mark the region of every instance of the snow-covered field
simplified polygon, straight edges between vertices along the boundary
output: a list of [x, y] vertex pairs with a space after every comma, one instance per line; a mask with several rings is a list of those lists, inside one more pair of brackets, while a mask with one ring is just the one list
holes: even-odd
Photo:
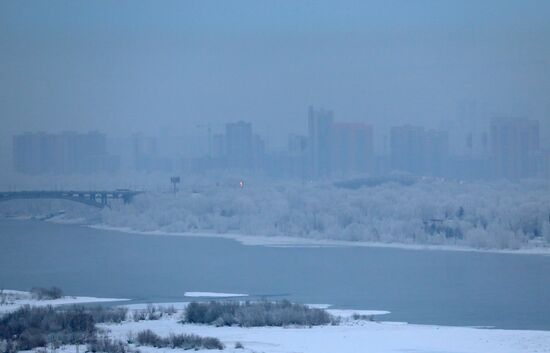
[[[550, 332], [536, 331], [514, 331], [470, 328], [413, 325], [401, 323], [358, 321], [348, 321], [336, 326], [324, 326], [308, 328], [300, 327], [279, 328], [275, 327], [247, 328], [182, 324], [178, 323], [178, 317], [151, 321], [130, 322], [114, 325], [101, 325], [108, 330], [113, 337], [124, 339], [130, 334], [149, 329], [163, 336], [173, 333], [191, 333], [203, 336], [218, 337], [225, 345], [228, 352], [300, 353], [360, 353], [364, 352], [389, 353], [403, 352], [410, 353], [513, 353], [550, 352]], [[165, 352], [170, 350], [139, 347], [143, 352]], [[236, 342], [240, 342], [245, 346], [244, 350], [233, 348]]]
[[[384, 315], [385, 311], [328, 310], [334, 315], [341, 315], [343, 319], [340, 325], [310, 327], [261, 327], [257, 328], [223, 327], [178, 323], [187, 303], [164, 303], [159, 305], [175, 307], [176, 313], [157, 320], [145, 320], [137, 322], [129, 320], [120, 324], [99, 324], [101, 328], [106, 330], [110, 337], [124, 340], [142, 330], [149, 329], [162, 336], [181, 333], [195, 334], [203, 336], [217, 337], [224, 343], [226, 352], [303, 353], [356, 353], [361, 352], [392, 353], [537, 353], [550, 352], [550, 332], [538, 331], [503, 330], [406, 324], [402, 323], [355, 320], [351, 317], [353, 313], [365, 315]], [[62, 304], [93, 301], [100, 302], [114, 299], [76, 297], [60, 299], [54, 304]], [[8, 291], [12, 294], [23, 296], [13, 305], [18, 306], [25, 304], [45, 304], [23, 298], [26, 292]], [[175, 352], [181, 350], [165, 348], [161, 349], [139, 346], [140, 351], [148, 353]], [[124, 304], [130, 311], [146, 309], [147, 304]], [[67, 353], [75, 353], [79, 350], [74, 346], [66, 346], [56, 351]], [[244, 349], [234, 349], [236, 341], [244, 344]], [[209, 293], [214, 296], [222, 296], [223, 293]], [[317, 305], [317, 307], [327, 307], [327, 305]], [[376, 316], [379, 320], [384, 317]]]

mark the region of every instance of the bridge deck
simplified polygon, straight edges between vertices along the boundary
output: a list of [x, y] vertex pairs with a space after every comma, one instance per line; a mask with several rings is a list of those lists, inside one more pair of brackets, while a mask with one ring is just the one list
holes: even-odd
[[118, 189], [120, 190], [108, 191], [104, 190], [96, 191], [79, 191], [75, 190], [67, 191], [47, 191], [43, 190], [29, 191], [5, 192], [0, 192], [0, 201], [5, 201], [17, 199], [63, 199], [77, 202], [101, 208], [108, 206], [108, 200], [116, 199], [120, 199], [124, 201], [124, 203], [129, 203], [132, 201], [133, 197], [144, 192], [124, 189]]

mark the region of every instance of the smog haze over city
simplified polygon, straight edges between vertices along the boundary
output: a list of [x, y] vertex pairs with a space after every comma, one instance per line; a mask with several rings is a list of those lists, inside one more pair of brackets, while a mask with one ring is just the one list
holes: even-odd
[[222, 349], [228, 352], [302, 353], [409, 352], [519, 353], [550, 352], [550, 21], [550, 0], [232, 1], [30, 1], [0, 0], [0, 353], [23, 351], [77, 353], [84, 348], [86, 352], [125, 353]]
[[[250, 121], [274, 149], [285, 147], [288, 133], [304, 133], [307, 128], [307, 108], [310, 104], [335, 110], [335, 120], [368, 122], [374, 125], [377, 139], [389, 134], [389, 126], [406, 123], [448, 129], [469, 119], [481, 120], [496, 116], [517, 116], [537, 119], [543, 124], [544, 140], [548, 146], [548, 123], [550, 114], [548, 60], [550, 54], [548, 14], [550, 6], [546, 1], [377, 1], [345, 1], [337, 4], [327, 1], [271, 2], [240, 1], [236, 3], [172, 1], [162, 2], [91, 2], [80, 4], [58, 1], [40, 3], [4, 1], [1, 6], [2, 29], [0, 33], [2, 82], [0, 111], [4, 124], [2, 137], [8, 147], [12, 134], [28, 131], [100, 130], [118, 137], [145, 131], [158, 134], [165, 128], [175, 135], [206, 137], [206, 133], [195, 126], [201, 123], [222, 124], [239, 120]], [[468, 116], [460, 106], [476, 105], [474, 116]]]

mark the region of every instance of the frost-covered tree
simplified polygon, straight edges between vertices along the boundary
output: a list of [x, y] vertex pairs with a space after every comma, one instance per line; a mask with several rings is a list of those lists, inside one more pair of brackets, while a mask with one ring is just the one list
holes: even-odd
[[318, 239], [332, 239], [354, 241], [394, 242], [413, 244], [441, 244], [481, 248], [514, 249], [533, 246], [550, 246], [550, 183], [538, 181], [508, 182], [463, 182], [436, 180], [420, 180], [414, 183], [389, 182], [352, 189], [343, 188], [327, 183], [308, 184], [294, 183], [250, 183], [243, 189], [229, 185], [194, 181], [182, 184], [180, 193], [150, 192], [137, 196], [130, 205], [113, 203], [112, 207], [97, 211], [79, 205], [67, 207], [67, 203], [48, 201], [0, 204], [0, 211], [8, 214], [45, 213], [65, 208], [67, 218], [85, 218], [88, 222], [145, 231], [235, 233], [264, 236], [282, 235]]

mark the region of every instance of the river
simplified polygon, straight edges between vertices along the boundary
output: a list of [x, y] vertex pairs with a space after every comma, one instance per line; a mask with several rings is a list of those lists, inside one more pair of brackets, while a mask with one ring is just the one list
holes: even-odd
[[187, 291], [205, 291], [241, 293], [270, 298], [285, 298], [304, 303], [332, 304], [336, 308], [375, 309], [392, 311], [383, 320], [428, 324], [467, 326], [486, 326], [511, 329], [550, 329], [550, 256], [471, 252], [358, 247], [315, 247], [303, 248], [246, 246], [229, 239], [146, 235], [132, 234], [30, 220], [0, 219], [0, 288], [27, 290], [34, 286], [60, 286], [66, 294], [105, 297], [129, 298], [139, 301], [184, 301], [183, 293]]

